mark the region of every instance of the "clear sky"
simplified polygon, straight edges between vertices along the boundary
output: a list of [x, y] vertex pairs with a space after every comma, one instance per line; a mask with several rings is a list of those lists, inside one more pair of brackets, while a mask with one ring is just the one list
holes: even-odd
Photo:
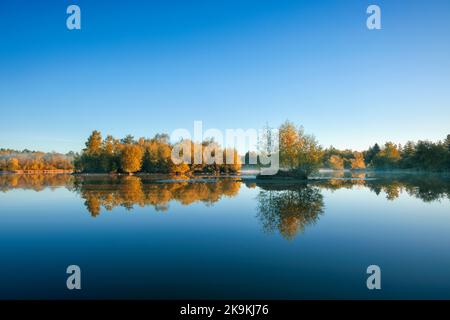
[[[46, 151], [79, 151], [93, 128], [120, 138], [127, 134], [149, 137], [160, 131], [169, 133], [178, 128], [193, 130], [193, 120], [202, 120], [205, 128], [261, 128], [267, 120], [271, 126], [277, 126], [287, 119], [303, 125], [306, 131], [315, 135], [323, 146], [347, 147], [362, 150], [376, 142], [383, 143], [387, 140], [403, 143], [409, 139], [443, 139], [450, 131], [450, 1], [353, 0], [319, 1], [212, 0], [204, 1], [111, 1], [77, 0], [31, 1], [0, 1], [0, 147], [38, 149]], [[369, 31], [366, 27], [366, 7], [377, 3], [382, 9], [382, 30]], [[82, 30], [69, 31], [66, 27], [66, 7], [75, 3], [81, 7]]]

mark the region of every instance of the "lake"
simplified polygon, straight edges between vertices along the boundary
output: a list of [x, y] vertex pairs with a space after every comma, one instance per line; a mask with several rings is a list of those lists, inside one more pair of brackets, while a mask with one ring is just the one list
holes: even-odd
[[[345, 298], [371, 299], [450, 298], [450, 180], [433, 175], [345, 173], [324, 173], [308, 183], [258, 181], [252, 177], [186, 180], [159, 179], [133, 176], [0, 175], [0, 299], [81, 298], [220, 299], [313, 299]], [[366, 283], [368, 265], [378, 265], [381, 270], [381, 290], [368, 290]], [[74, 264], [81, 268], [81, 290], [68, 290], [66, 268]]]

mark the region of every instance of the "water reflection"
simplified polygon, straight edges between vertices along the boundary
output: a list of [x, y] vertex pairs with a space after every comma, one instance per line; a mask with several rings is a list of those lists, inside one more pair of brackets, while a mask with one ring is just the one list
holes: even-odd
[[102, 207], [109, 211], [118, 206], [124, 207], [130, 211], [136, 204], [141, 207], [148, 206], [152, 206], [158, 211], [164, 211], [168, 210], [170, 201], [176, 201], [184, 205], [188, 205], [197, 202], [201, 202], [207, 205], [211, 205], [217, 202], [223, 197], [232, 197], [238, 194], [240, 187], [240, 182], [233, 179], [222, 179], [212, 182], [200, 180], [195, 182], [189, 181], [179, 181], [161, 182], [143, 179], [135, 176], [123, 176], [119, 177], [97, 179], [78, 177], [75, 182], [75, 189], [85, 201], [86, 207], [93, 217], [99, 215]]
[[[307, 297], [313, 292], [315, 298], [343, 298], [373, 298], [373, 293], [364, 290], [365, 279], [361, 278], [368, 264], [377, 263], [390, 272], [391, 290], [379, 298], [448, 298], [450, 261], [448, 253], [450, 240], [450, 222], [449, 209], [450, 181], [436, 175], [388, 175], [343, 172], [321, 177], [307, 183], [261, 180], [249, 177], [230, 179], [210, 177], [194, 181], [155, 176], [0, 175], [0, 236], [2, 263], [0, 271], [3, 290], [0, 295], [11, 298], [74, 298], [61, 284], [61, 273], [55, 269], [65, 270], [67, 264], [76, 263], [89, 271], [92, 289], [85, 298], [121, 298], [124, 292], [133, 298], [187, 298], [210, 297], [219, 299], [234, 297], [239, 284], [245, 283], [245, 288], [237, 298], [295, 299]], [[36, 264], [36, 259], [43, 262], [35, 273], [26, 266]], [[326, 273], [328, 281], [316, 281]], [[154, 213], [169, 209], [170, 214]], [[134, 207], [134, 214], [123, 214]], [[212, 278], [219, 279], [219, 283], [210, 282]], [[335, 248], [329, 253], [330, 242]]]
[[73, 184], [74, 179], [72, 175], [66, 174], [0, 174], [0, 191], [7, 192], [13, 189], [31, 189], [37, 191], [41, 191], [47, 188], [67, 187], [71, 191]]
[[260, 220], [265, 231], [271, 233], [278, 230], [283, 237], [287, 239], [293, 239], [298, 232], [303, 232], [306, 226], [315, 224], [319, 217], [323, 212], [324, 204], [323, 197], [318, 187], [311, 187], [305, 184], [299, 184], [278, 186], [269, 184], [260, 186], [261, 190], [257, 197], [258, 206], [257, 215], [258, 219]]
[[327, 176], [320, 176], [313, 183], [321, 188], [331, 190], [337, 190], [343, 188], [351, 189], [358, 186], [363, 186], [367, 188], [378, 195], [385, 194], [386, 199], [391, 200], [395, 200], [404, 192], [413, 197], [420, 199], [425, 202], [439, 201], [446, 199], [450, 199], [450, 178], [447, 176], [443, 176], [435, 174], [409, 174], [375, 173], [341, 172], [334, 172]]
[[135, 206], [152, 206], [158, 211], [167, 211], [171, 200], [186, 205], [198, 202], [212, 205], [224, 197], [233, 197], [238, 195], [242, 182], [249, 188], [258, 188], [257, 203], [257, 215], [263, 226], [264, 230], [272, 232], [277, 230], [287, 238], [291, 238], [307, 226], [316, 222], [323, 210], [323, 200], [321, 189], [331, 190], [359, 188], [365, 188], [391, 201], [396, 199], [403, 193], [426, 202], [438, 201], [450, 198], [450, 178], [437, 175], [403, 174], [389, 174], [354, 172], [326, 172], [307, 184], [297, 183], [270, 182], [243, 178], [198, 179], [193, 181], [183, 180], [164, 180], [168, 177], [142, 176], [105, 176], [101, 175], [83, 176], [76, 176], [65, 174], [16, 175], [12, 174], [0, 175], [0, 191], [5, 192], [14, 189], [29, 189], [40, 191], [46, 188], [64, 187], [79, 194], [90, 214], [96, 218], [104, 209], [109, 211], [118, 206], [131, 210]]

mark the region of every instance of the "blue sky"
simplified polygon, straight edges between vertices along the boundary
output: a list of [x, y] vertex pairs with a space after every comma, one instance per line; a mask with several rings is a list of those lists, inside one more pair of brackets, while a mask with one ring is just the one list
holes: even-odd
[[[193, 131], [193, 120], [202, 120], [204, 128], [261, 128], [267, 120], [274, 127], [288, 119], [303, 125], [306, 131], [315, 135], [323, 146], [347, 147], [362, 150], [376, 142], [393, 141], [403, 143], [410, 139], [442, 140], [450, 131], [450, 2], [446, 0], [423, 1], [342, 1], [237, 1], [231, 0], [187, 1], [28, 1], [0, 1], [0, 147], [38, 149], [46, 151], [79, 151], [93, 128], [120, 138], [129, 133], [137, 137], [184, 128]], [[378, 4], [382, 11], [382, 30], [370, 31], [366, 28], [366, 9], [369, 4]], [[66, 27], [66, 7], [75, 3], [81, 7], [82, 30], [69, 32]]]

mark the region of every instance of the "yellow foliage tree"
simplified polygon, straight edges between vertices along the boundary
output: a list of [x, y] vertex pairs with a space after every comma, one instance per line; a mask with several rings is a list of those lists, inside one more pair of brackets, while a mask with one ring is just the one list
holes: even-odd
[[299, 133], [297, 129], [293, 123], [287, 121], [281, 125], [279, 129], [280, 159], [280, 165], [285, 168], [289, 170], [293, 169], [297, 166], [298, 162], [298, 156], [300, 145], [300, 138]]
[[12, 171], [19, 170], [20, 166], [19, 164], [19, 160], [16, 158], [10, 158], [8, 162], [8, 170]]
[[100, 132], [96, 130], [94, 130], [89, 137], [86, 143], [86, 148], [83, 150], [89, 154], [99, 154], [101, 151], [102, 141], [102, 137]]
[[344, 161], [342, 157], [338, 155], [333, 155], [329, 157], [328, 163], [329, 167], [334, 170], [343, 170], [344, 168]]
[[287, 121], [279, 127], [279, 152], [280, 166], [291, 174], [303, 179], [306, 179], [309, 175], [318, 170], [322, 162], [323, 152], [321, 147], [313, 136], [305, 134], [302, 127], [298, 128], [292, 123]]
[[121, 155], [121, 167], [123, 171], [130, 174], [139, 171], [141, 167], [142, 163], [143, 151], [141, 147], [137, 145], [131, 144], [126, 144], [122, 150]]
[[354, 152], [354, 158], [350, 160], [351, 164], [351, 169], [362, 169], [366, 168], [363, 154], [360, 152]]

